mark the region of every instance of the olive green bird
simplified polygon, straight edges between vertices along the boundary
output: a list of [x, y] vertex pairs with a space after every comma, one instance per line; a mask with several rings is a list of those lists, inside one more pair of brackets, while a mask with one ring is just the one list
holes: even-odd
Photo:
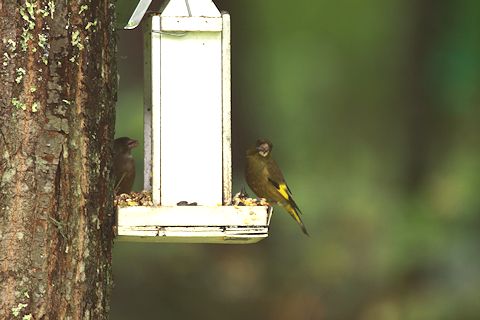
[[115, 181], [115, 187], [114, 185], [115, 194], [118, 195], [124, 193], [130, 193], [135, 179], [135, 162], [131, 153], [132, 149], [138, 146], [138, 141], [127, 137], [122, 137], [114, 140], [113, 155], [113, 173]]
[[271, 152], [273, 147], [272, 143], [266, 139], [258, 139], [255, 147], [247, 150], [246, 157], [246, 179], [247, 183], [254, 193], [259, 197], [264, 198], [271, 204], [280, 204], [292, 217], [300, 226], [305, 235], [309, 235], [300, 217], [301, 211], [293, 199], [292, 194], [286, 182], [280, 169], [275, 161], [271, 156]]

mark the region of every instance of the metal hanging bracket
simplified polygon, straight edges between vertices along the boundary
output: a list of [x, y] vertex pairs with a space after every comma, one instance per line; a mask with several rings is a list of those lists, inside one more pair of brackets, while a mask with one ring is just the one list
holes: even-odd
[[117, 23], [116, 21], [117, 28], [124, 29], [134, 29], [139, 25], [152, 1], [153, 0], [139, 0], [135, 7], [135, 1], [122, 0], [117, 3]]

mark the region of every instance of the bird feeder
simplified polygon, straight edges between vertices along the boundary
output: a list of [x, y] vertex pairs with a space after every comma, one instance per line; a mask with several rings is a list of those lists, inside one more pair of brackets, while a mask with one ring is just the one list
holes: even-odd
[[[152, 192], [153, 206], [118, 207], [118, 239], [131, 241], [221, 243], [253, 243], [267, 237], [271, 213], [271, 208], [264, 206], [232, 206], [231, 131], [230, 18], [228, 13], [219, 11], [211, 0], [169, 0], [160, 12], [149, 15], [145, 22], [144, 76], [144, 189]], [[152, 0], [140, 0], [129, 20], [121, 27], [128, 29], [137, 27]]]

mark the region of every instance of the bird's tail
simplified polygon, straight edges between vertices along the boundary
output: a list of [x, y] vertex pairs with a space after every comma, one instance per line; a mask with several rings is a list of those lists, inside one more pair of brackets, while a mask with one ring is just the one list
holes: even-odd
[[287, 211], [297, 223], [298, 223], [302, 230], [305, 235], [309, 236], [309, 234], [300, 216], [300, 210], [295, 203], [296, 202], [291, 201], [284, 204], [283, 205], [284, 207]]

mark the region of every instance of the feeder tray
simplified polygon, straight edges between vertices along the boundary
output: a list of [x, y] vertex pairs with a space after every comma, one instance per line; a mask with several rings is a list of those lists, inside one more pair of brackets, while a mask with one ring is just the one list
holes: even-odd
[[270, 207], [260, 206], [175, 206], [169, 207], [165, 206], [157, 207], [134, 206], [130, 207], [118, 207], [117, 220], [117, 240], [122, 241], [151, 242], [184, 243], [217, 243], [244, 244], [255, 243], [267, 237], [272, 210]]

